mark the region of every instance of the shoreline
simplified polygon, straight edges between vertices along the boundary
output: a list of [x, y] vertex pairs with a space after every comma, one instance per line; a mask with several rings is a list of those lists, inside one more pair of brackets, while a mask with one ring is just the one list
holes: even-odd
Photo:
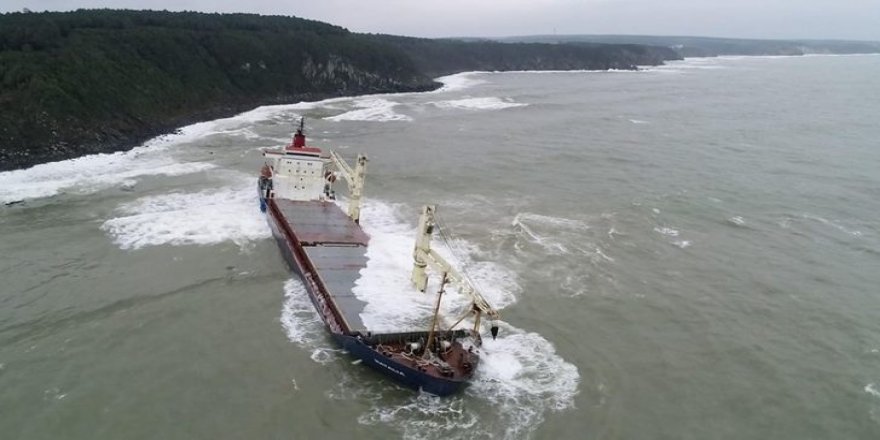
[[[177, 134], [189, 127], [197, 124], [236, 117], [265, 107], [307, 105], [313, 105], [329, 101], [374, 96], [397, 96], [418, 93], [434, 93], [457, 90], [454, 86], [450, 86], [444, 79], [477, 74], [504, 74], [615, 73], [644, 73], [658, 67], [671, 66], [691, 60], [715, 59], [720, 60], [759, 59], [782, 59], [799, 58], [880, 56], [880, 53], [862, 53], [858, 54], [812, 54], [790, 55], [728, 55], [697, 57], [686, 57], [680, 60], [670, 60], [655, 66], [638, 66], [634, 69], [574, 70], [527, 70], [505, 71], [465, 71], [433, 78], [433, 88], [424, 90], [398, 91], [344, 95], [338, 95], [334, 93], [320, 94], [307, 93], [299, 95], [303, 98], [294, 98], [287, 102], [280, 103], [275, 100], [269, 100], [263, 103], [240, 105], [222, 105], [174, 120], [160, 127], [154, 127], [129, 136], [120, 142], [100, 144], [79, 144], [84, 153], [53, 160], [42, 160], [38, 157], [33, 160], [11, 161], [12, 166], [0, 165], [0, 174], [28, 170], [37, 166], [90, 156], [106, 155], [130, 151], [139, 147], [146, 147], [152, 141]], [[47, 146], [47, 153], [42, 157], [50, 157], [57, 149], [59, 145]]]
[[[29, 169], [42, 164], [74, 159], [91, 155], [106, 154], [129, 151], [150, 142], [154, 139], [174, 134], [185, 127], [208, 121], [233, 117], [261, 107], [276, 105], [292, 105], [309, 102], [321, 102], [330, 99], [343, 99], [358, 96], [366, 96], [383, 94], [412, 93], [430, 92], [442, 88], [442, 84], [434, 81], [430, 87], [420, 90], [379, 93], [371, 91], [363, 94], [345, 95], [334, 93], [318, 93], [310, 92], [292, 95], [285, 98], [274, 98], [247, 103], [227, 104], [218, 104], [204, 110], [171, 119], [159, 125], [142, 129], [130, 134], [120, 135], [118, 140], [105, 141], [92, 143], [75, 143], [63, 141], [48, 145], [37, 155], [28, 154], [22, 155], [9, 154], [10, 152], [0, 151], [0, 173]], [[82, 154], [57, 154], [71, 147]]]

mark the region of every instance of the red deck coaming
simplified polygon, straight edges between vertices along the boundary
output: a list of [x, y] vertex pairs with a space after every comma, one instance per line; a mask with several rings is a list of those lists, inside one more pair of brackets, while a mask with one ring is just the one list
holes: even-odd
[[268, 205], [272, 220], [282, 233], [300, 271], [303, 275], [303, 280], [308, 290], [320, 305], [318, 310], [321, 314], [323, 319], [332, 332], [342, 334], [350, 334], [352, 329], [348, 328], [332, 297], [328, 293], [310, 260], [302, 248], [302, 244], [290, 228], [277, 206], [274, 199], [270, 199]]

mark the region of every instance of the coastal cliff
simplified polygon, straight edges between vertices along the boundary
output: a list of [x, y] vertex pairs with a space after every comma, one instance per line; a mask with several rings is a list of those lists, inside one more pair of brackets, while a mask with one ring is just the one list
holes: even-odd
[[392, 46], [406, 53], [420, 71], [434, 77], [467, 71], [572, 70], [635, 70], [639, 66], [659, 65], [668, 60], [677, 60], [682, 58], [676, 51], [667, 47], [632, 44], [557, 44], [535, 43], [507, 43], [479, 40], [469, 41], [450, 39], [429, 39], [382, 35], [368, 35], [374, 41]]
[[435, 87], [431, 78], [419, 72], [403, 52], [353, 35], [343, 28], [323, 23], [287, 17], [268, 17], [240, 14], [212, 14], [98, 10], [67, 13], [5, 14], [0, 19], [0, 169], [14, 169], [46, 161], [130, 148], [146, 139], [196, 121], [230, 115], [259, 105], [321, 99], [325, 97], [354, 94], [428, 90]]
[[494, 42], [470, 42], [356, 34], [335, 25], [292, 17], [182, 12], [112, 10], [80, 10], [72, 12], [16, 13], [0, 15], [0, 170], [21, 168], [43, 162], [131, 148], [149, 138], [193, 122], [231, 115], [256, 106], [370, 93], [424, 91], [440, 86], [430, 78], [440, 75], [473, 70], [512, 70], [631, 69], [644, 64], [659, 64], [678, 55], [669, 49], [634, 45], [593, 45], [505, 44]]

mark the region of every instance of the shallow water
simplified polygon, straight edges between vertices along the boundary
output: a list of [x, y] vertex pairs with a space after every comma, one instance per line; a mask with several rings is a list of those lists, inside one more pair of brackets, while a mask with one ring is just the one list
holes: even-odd
[[[126, 153], [89, 157], [0, 174], [0, 202], [24, 201], [0, 210], [0, 431], [10, 438], [601, 438], [880, 438], [880, 274], [878, 110], [880, 56], [831, 57], [694, 59], [640, 72], [479, 73], [448, 77], [445, 89], [429, 93], [370, 96], [262, 108], [231, 118], [197, 124]], [[370, 156], [363, 225], [372, 238], [369, 263], [355, 293], [370, 302], [363, 320], [376, 328], [419, 327], [430, 313], [432, 298], [410, 291], [407, 280], [418, 210], [423, 203], [436, 203], [452, 237], [448, 250], [501, 310], [505, 321], [498, 341], [487, 340], [476, 380], [463, 394], [445, 400], [405, 390], [352, 361], [331, 343], [299, 284], [288, 272], [258, 209], [253, 179], [262, 162], [259, 149], [284, 144], [298, 116], [305, 115], [311, 144], [336, 149], [351, 160], [360, 151]], [[444, 307], [449, 317], [464, 303], [453, 296]]]

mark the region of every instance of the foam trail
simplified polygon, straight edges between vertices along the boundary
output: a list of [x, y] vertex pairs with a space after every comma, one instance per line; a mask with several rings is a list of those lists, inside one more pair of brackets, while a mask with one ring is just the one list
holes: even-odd
[[18, 201], [45, 198], [68, 192], [79, 194], [90, 194], [125, 183], [129, 184], [136, 183], [136, 178], [147, 176], [176, 176], [194, 173], [214, 168], [213, 164], [198, 162], [180, 163], [151, 151], [147, 154], [146, 147], [140, 147], [128, 152], [92, 155], [74, 159], [37, 165], [31, 168], [0, 173], [0, 203], [8, 203]]
[[294, 104], [263, 106], [231, 117], [202, 122], [180, 128], [175, 133], [156, 137], [139, 146], [124, 152], [88, 155], [72, 159], [41, 164], [27, 169], [0, 172], [0, 204], [50, 197], [64, 193], [89, 194], [121, 184], [132, 185], [137, 183], [136, 179], [146, 176], [176, 176], [193, 173], [215, 168], [213, 164], [198, 162], [180, 162], [171, 157], [171, 147], [202, 139], [213, 134], [242, 136], [247, 139], [256, 139], [262, 137], [250, 129], [255, 122], [274, 121], [283, 124], [295, 118], [300, 111], [324, 107], [332, 108], [335, 104], [352, 100], [349, 96], [314, 102], [302, 102]]
[[476, 79], [474, 77], [488, 72], [466, 72], [435, 78], [434, 80], [445, 84], [433, 93], [442, 92], [459, 91], [484, 83], [484, 80]]
[[713, 58], [689, 58], [682, 60], [677, 60], [667, 61], [664, 65], [641, 68], [640, 70], [644, 72], [675, 73], [686, 73], [690, 71], [701, 70], [707, 70], [724, 69], [728, 67], [720, 64], [724, 61], [720, 56]]
[[326, 364], [338, 361], [342, 350], [332, 347], [326, 337], [325, 328], [318, 313], [309, 299], [304, 285], [298, 279], [292, 278], [284, 283], [284, 301], [280, 320], [289, 340], [300, 346], [311, 350], [311, 359], [320, 364]]
[[265, 220], [257, 208], [258, 204], [250, 179], [242, 179], [241, 185], [192, 193], [174, 193], [143, 197], [121, 206], [117, 210], [124, 215], [105, 221], [101, 227], [121, 249], [137, 249], [149, 246], [166, 245], [207, 245], [231, 241], [243, 247], [252, 242], [270, 237], [271, 233]]
[[477, 110], [497, 110], [527, 106], [528, 104], [512, 102], [508, 100], [503, 100], [496, 97], [486, 97], [484, 98], [468, 98], [456, 100], [430, 102], [428, 103], [442, 109], [454, 109]]
[[376, 97], [368, 97], [355, 100], [353, 104], [357, 110], [352, 110], [336, 116], [324, 118], [325, 120], [334, 121], [374, 121], [378, 122], [399, 121], [410, 121], [413, 119], [408, 116], [397, 113], [392, 109], [399, 103]]
[[535, 243], [542, 247], [545, 251], [555, 255], [565, 254], [570, 252], [569, 248], [565, 245], [565, 241], [559, 238], [561, 237], [559, 229], [575, 232], [581, 232], [590, 229], [589, 225], [581, 221], [563, 218], [542, 215], [533, 213], [523, 212], [516, 215], [511, 223], [518, 234], [524, 235], [529, 242]]
[[679, 236], [679, 231], [675, 229], [666, 227], [656, 227], [655, 226], [654, 231], [666, 236], [675, 237]]
[[837, 221], [828, 220], [822, 217], [806, 213], [801, 216], [805, 219], [815, 221], [834, 228], [844, 233], [852, 236], [859, 237], [863, 235], [861, 231], [857, 230], [850, 229], [842, 225]]
[[[361, 424], [388, 424], [401, 432], [404, 438], [449, 438], [466, 432], [476, 437], [492, 437], [503, 432], [503, 438], [523, 438], [535, 430], [547, 412], [572, 408], [580, 379], [577, 368], [555, 353], [553, 345], [539, 334], [526, 331], [502, 322], [498, 340], [485, 339], [481, 352], [481, 362], [467, 395], [441, 399], [420, 393], [402, 403], [390, 403], [381, 399], [372, 399], [373, 407], [357, 419]], [[403, 220], [398, 212], [405, 207], [371, 200], [363, 206], [362, 225], [371, 238], [368, 254], [368, 264], [353, 292], [368, 304], [360, 317], [371, 330], [400, 330], [408, 328], [424, 328], [430, 317], [435, 295], [419, 293], [411, 287], [409, 279], [416, 228]], [[480, 252], [477, 246], [461, 241], [454, 246], [459, 250], [466, 248], [468, 255], [458, 255], [458, 264], [467, 268], [468, 275], [478, 284], [489, 302], [500, 309], [515, 302], [520, 288], [516, 281], [516, 274], [496, 263], [472, 261], [470, 255]], [[449, 294], [444, 297], [442, 315], [450, 320], [455, 318], [470, 302], [450, 288]], [[472, 405], [497, 409], [491, 421], [481, 422]], [[545, 221], [585, 228], [583, 223], [571, 220], [537, 216]], [[448, 258], [453, 258], [451, 252], [436, 243], [436, 250]], [[433, 273], [432, 280], [436, 283], [437, 275]], [[437, 292], [430, 285], [428, 292]]]
[[[434, 295], [425, 295], [411, 286], [410, 273], [412, 266], [412, 251], [417, 229], [400, 220], [396, 212], [401, 206], [368, 200], [363, 207], [361, 224], [370, 238], [367, 267], [362, 272], [353, 293], [368, 304], [361, 316], [365, 325], [372, 331], [399, 331], [403, 329], [423, 329], [430, 319], [435, 299]], [[482, 292], [489, 302], [499, 308], [515, 302], [515, 293], [520, 289], [515, 282], [515, 274], [499, 265], [488, 262], [458, 262], [469, 266], [468, 275], [479, 285], [489, 287]], [[443, 311], [450, 317], [460, 315], [469, 300], [450, 288], [450, 295], [444, 296]], [[454, 260], [445, 249], [437, 246], [436, 250], [449, 260]], [[428, 291], [436, 292], [431, 284]], [[436, 282], [436, 273], [432, 280]]]

